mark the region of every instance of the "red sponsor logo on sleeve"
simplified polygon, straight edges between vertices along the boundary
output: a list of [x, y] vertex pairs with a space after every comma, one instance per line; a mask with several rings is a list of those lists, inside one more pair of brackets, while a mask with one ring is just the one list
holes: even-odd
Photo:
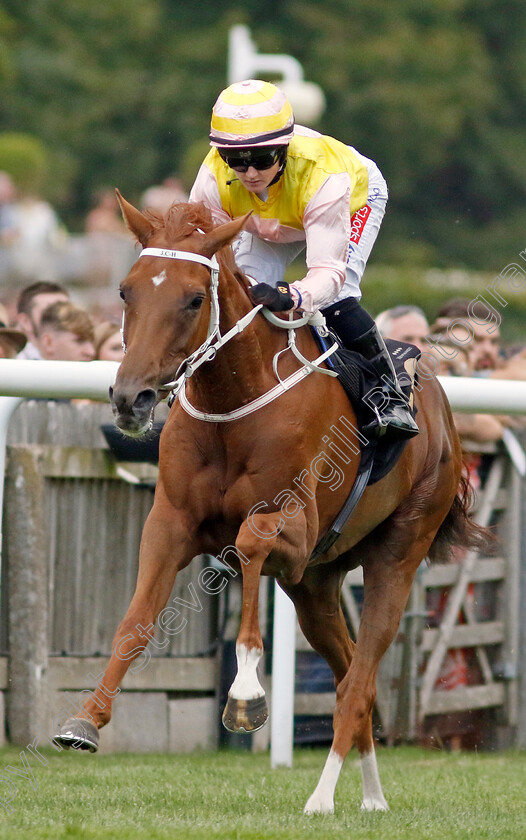
[[356, 244], [360, 241], [361, 236], [365, 227], [366, 222], [371, 212], [371, 206], [366, 205], [353, 214], [351, 218], [351, 232], [350, 241]]

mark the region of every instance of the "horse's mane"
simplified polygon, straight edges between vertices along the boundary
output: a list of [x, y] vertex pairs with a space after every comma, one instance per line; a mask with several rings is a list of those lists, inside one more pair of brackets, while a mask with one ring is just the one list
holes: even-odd
[[[164, 230], [169, 241], [176, 241], [181, 238], [191, 235], [197, 229], [207, 233], [217, 226], [213, 221], [210, 210], [202, 203], [192, 203], [174, 202], [164, 214], [147, 209], [142, 212], [152, 224], [155, 231]], [[224, 249], [222, 257], [225, 263], [245, 290], [248, 288], [249, 284], [243, 272], [237, 267], [230, 249]]]
[[151, 223], [156, 231], [164, 229], [169, 239], [175, 241], [190, 234], [198, 228], [206, 233], [213, 229], [214, 225], [210, 210], [202, 203], [180, 203], [176, 202], [170, 206], [166, 213], [162, 214], [149, 210], [145, 210], [144, 214]]

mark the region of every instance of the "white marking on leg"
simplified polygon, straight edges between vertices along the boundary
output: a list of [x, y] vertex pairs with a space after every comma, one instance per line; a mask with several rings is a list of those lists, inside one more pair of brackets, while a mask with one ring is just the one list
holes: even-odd
[[265, 692], [259, 682], [257, 674], [257, 667], [263, 652], [261, 649], [248, 649], [243, 643], [236, 645], [236, 653], [238, 668], [238, 672], [229, 692], [229, 696], [238, 700], [249, 700], [258, 698], [264, 696]]
[[343, 764], [343, 760], [335, 751], [331, 749], [327, 759], [319, 781], [317, 786], [313, 793], [308, 800], [304, 809], [304, 814], [323, 813], [334, 813], [334, 794], [336, 786]]
[[166, 280], [167, 274], [165, 269], [163, 269], [160, 274], [153, 277], [152, 281], [155, 287], [160, 285]]
[[362, 777], [363, 793], [363, 799], [361, 809], [368, 811], [388, 811], [389, 807], [384, 797], [381, 785], [374, 747], [369, 753], [365, 753], [360, 756], [360, 761]]

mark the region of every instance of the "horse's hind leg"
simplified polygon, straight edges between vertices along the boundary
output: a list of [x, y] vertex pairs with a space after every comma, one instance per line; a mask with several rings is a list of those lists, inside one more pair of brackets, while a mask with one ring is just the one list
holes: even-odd
[[351, 747], [356, 744], [360, 754], [363, 789], [362, 810], [389, 810], [383, 794], [377, 767], [372, 734], [372, 714], [376, 693], [376, 676], [380, 661], [396, 634], [411, 587], [414, 575], [431, 542], [427, 539], [416, 542], [403, 560], [394, 558], [388, 561], [376, 555], [364, 564], [364, 601], [359, 632], [351, 664], [346, 675], [337, 688], [337, 702], [334, 717], [334, 736], [332, 746], [319, 782], [305, 807], [306, 813], [332, 813], [334, 809], [334, 792], [344, 760]]
[[295, 585], [286, 585], [278, 581], [281, 587], [293, 601], [301, 629], [312, 648], [326, 660], [334, 675], [336, 686], [345, 677], [351, 662], [355, 645], [351, 639], [341, 606], [340, 596], [343, 574], [328, 564], [311, 568], [307, 568], [300, 583]]
[[[294, 586], [281, 586], [293, 600], [301, 629], [314, 650], [324, 657], [334, 674], [337, 687], [344, 678], [351, 664], [355, 646], [350, 637], [347, 625], [341, 607], [341, 589], [343, 574], [329, 564], [307, 569], [301, 582]], [[334, 789], [343, 761], [331, 751], [320, 783], [306, 805], [304, 813], [332, 813], [334, 809]]]
[[119, 686], [132, 662], [143, 652], [153, 635], [155, 621], [166, 603], [173, 587], [177, 571], [185, 565], [190, 558], [185, 557], [186, 533], [183, 528], [179, 528], [170, 511], [159, 509], [154, 506], [144, 526], [140, 552], [138, 578], [135, 592], [124, 619], [120, 624], [114, 637], [111, 657], [103, 675], [94, 691], [90, 692], [78, 714], [61, 725], [54, 739], [56, 743], [66, 747], [96, 751], [99, 739], [98, 730], [110, 721], [113, 700], [120, 691]]

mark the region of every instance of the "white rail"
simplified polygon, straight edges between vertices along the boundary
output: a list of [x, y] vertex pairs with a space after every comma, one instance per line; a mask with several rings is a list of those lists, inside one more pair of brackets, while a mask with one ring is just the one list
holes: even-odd
[[519, 414], [526, 414], [526, 381], [469, 377], [438, 377], [438, 380], [444, 389], [453, 411], [459, 412], [514, 415]]
[[116, 362], [97, 361], [89, 362], [9, 360], [0, 359], [0, 395], [30, 398], [67, 399], [81, 398], [104, 401], [108, 400], [108, 389], [113, 384], [118, 366]]
[[108, 389], [115, 379], [118, 363], [98, 361], [90, 362], [36, 361], [12, 359], [0, 359], [0, 572], [2, 561], [2, 525], [7, 432], [12, 415], [24, 398], [72, 399], [79, 398], [104, 401], [109, 399]]
[[[8, 360], [0, 358], [0, 396], [13, 396], [29, 398], [81, 398], [107, 401], [109, 386], [113, 384], [118, 367], [117, 363], [100, 361], [86, 362]], [[526, 382], [483, 378], [451, 377], [437, 377], [443, 387], [454, 411], [475, 413], [516, 414], [526, 413]]]

